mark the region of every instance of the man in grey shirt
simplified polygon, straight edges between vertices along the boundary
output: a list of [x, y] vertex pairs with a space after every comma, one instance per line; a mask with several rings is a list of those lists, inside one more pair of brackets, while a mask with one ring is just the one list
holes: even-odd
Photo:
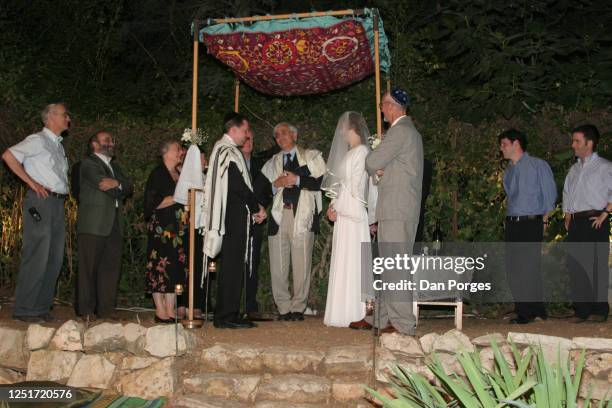
[[10, 169], [29, 187], [23, 201], [23, 242], [20, 268], [17, 283], [13, 313], [14, 318], [28, 322], [55, 321], [50, 312], [53, 301], [57, 279], [63, 263], [65, 230], [64, 223], [64, 202], [69, 191], [67, 171], [68, 165], [62, 144], [61, 133], [68, 129], [70, 122], [70, 117], [64, 104], [56, 103], [45, 107], [40, 115], [44, 126], [42, 131], [29, 136], [21, 142], [9, 148], [3, 153], [2, 158]]
[[589, 320], [601, 322], [606, 321], [609, 313], [608, 295], [609, 275], [608, 262], [610, 247], [610, 221], [609, 216], [612, 209], [612, 163], [598, 155], [596, 148], [600, 136], [597, 128], [593, 125], [587, 124], [575, 128], [572, 132], [572, 148], [578, 160], [570, 169], [565, 181], [563, 193], [563, 209], [565, 217], [565, 225], [568, 232], [567, 240], [568, 244], [570, 279], [575, 311], [573, 322], [579, 323]]

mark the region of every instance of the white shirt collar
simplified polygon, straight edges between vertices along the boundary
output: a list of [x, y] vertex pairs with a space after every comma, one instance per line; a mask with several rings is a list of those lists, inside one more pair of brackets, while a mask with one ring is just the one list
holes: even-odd
[[578, 159], [578, 162], [583, 166], [591, 162], [597, 158], [598, 156], [597, 152], [593, 152], [592, 154], [584, 158], [584, 161], [580, 159]]
[[394, 121], [391, 125], [391, 127], [392, 127], [398, 123], [398, 121], [407, 116], [408, 115], [403, 115], [401, 116]]
[[237, 146], [236, 142], [235, 142], [229, 134], [225, 133], [223, 136], [226, 140], [230, 142], [232, 145]]
[[63, 138], [61, 136], [57, 135], [49, 129], [45, 127], [44, 127], [42, 131], [43, 133], [53, 141], [58, 144], [62, 142]]
[[109, 166], [112, 159], [109, 157], [105, 155], [98, 153], [93, 153], [98, 157], [105, 163]]
[[290, 154], [292, 159], [295, 155], [296, 153], [296, 146], [295, 146], [289, 151], [282, 151], [283, 155]]

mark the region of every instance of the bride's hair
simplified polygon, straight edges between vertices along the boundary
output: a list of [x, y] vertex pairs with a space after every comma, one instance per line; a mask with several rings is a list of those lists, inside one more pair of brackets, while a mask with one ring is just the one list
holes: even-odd
[[369, 135], [367, 124], [365, 120], [362, 115], [356, 112], [348, 112], [347, 122], [346, 124], [347, 128], [355, 131], [362, 141], [362, 143], [368, 139]]

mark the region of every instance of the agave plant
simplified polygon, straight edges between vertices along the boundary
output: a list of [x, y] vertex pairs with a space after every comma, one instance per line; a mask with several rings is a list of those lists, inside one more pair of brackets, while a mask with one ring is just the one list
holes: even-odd
[[[492, 340], [491, 345], [494, 355], [494, 367], [490, 370], [483, 367], [478, 352], [459, 352], [456, 357], [465, 374], [464, 378], [455, 373], [448, 375], [438, 356], [434, 354], [428, 366], [440, 385], [433, 385], [424, 377], [399, 366], [394, 367], [391, 384], [396, 398], [389, 398], [367, 387], [368, 392], [380, 400], [386, 408], [435, 408], [446, 407], [491, 408], [513, 407], [522, 408], [578, 408], [579, 389], [585, 362], [585, 353], [583, 349], [578, 359], [573, 374], [570, 368], [569, 358], [562, 361], [559, 350], [556, 364], [551, 364], [546, 361], [541, 347], [530, 346], [522, 354], [515, 344], [511, 344], [513, 364], [509, 363], [496, 343]], [[588, 396], [580, 406], [587, 408], [612, 408], [612, 400], [606, 398], [595, 405]]]

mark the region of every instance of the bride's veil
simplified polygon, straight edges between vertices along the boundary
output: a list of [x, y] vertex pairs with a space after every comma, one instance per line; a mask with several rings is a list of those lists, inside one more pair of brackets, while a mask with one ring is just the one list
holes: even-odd
[[[333, 199], [337, 197], [343, 180], [341, 179], [343, 172], [341, 167], [344, 159], [350, 148], [346, 138], [346, 134], [349, 129], [353, 129], [360, 137], [363, 145], [370, 149], [369, 139], [370, 135], [367, 125], [361, 114], [352, 111], [348, 111], [341, 115], [339, 119], [326, 163], [327, 169], [322, 182], [321, 190], [325, 191], [325, 195]], [[358, 198], [367, 200], [368, 194], [366, 190], [366, 196]]]

